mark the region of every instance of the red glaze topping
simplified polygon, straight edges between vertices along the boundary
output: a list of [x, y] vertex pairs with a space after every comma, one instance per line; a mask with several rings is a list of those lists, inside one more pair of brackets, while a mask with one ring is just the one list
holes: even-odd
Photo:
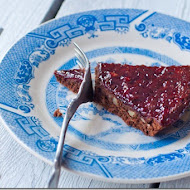
[[181, 66], [159, 67], [135, 66], [116, 64], [99, 63], [98, 67], [100, 75], [101, 84], [107, 88], [118, 98], [125, 104], [128, 105], [145, 117], [155, 118], [158, 122], [164, 126], [168, 126], [172, 124], [179, 119], [181, 113], [189, 106], [190, 102], [190, 66]]
[[64, 70], [56, 71], [53, 73], [57, 76], [61, 77], [65, 79], [75, 79], [76, 83], [77, 81], [81, 83], [84, 77], [84, 70], [80, 69], [74, 69], [72, 70]]

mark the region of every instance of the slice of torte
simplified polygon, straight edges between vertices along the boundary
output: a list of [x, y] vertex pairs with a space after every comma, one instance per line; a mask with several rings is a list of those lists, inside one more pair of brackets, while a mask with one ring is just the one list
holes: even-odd
[[[148, 67], [143, 65], [137, 66], [133, 66], [125, 64], [124, 65], [118, 64], [99, 63], [95, 69], [95, 90], [94, 101], [99, 104], [100, 104], [106, 109], [122, 118], [127, 124], [143, 131], [145, 135], [153, 136], [163, 129], [172, 125], [178, 120], [190, 104], [190, 66], [151, 67]], [[55, 71], [55, 74], [57, 81], [64, 85], [74, 92], [77, 93], [84, 76], [84, 70], [76, 70], [59, 71]]]
[[82, 83], [84, 76], [84, 74], [85, 70], [81, 69], [74, 69], [72, 70], [65, 70], [57, 71], [57, 69], [54, 73], [55, 76], [58, 82], [65, 86], [75, 93], [77, 93], [80, 87], [81, 82]]

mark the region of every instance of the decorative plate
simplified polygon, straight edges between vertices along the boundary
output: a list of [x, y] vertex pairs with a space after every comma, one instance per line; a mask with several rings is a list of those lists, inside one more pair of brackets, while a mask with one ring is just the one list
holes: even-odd
[[[93, 74], [97, 62], [111, 62], [133, 64], [142, 64], [154, 66], [165, 65], [188, 65], [190, 61], [190, 23], [165, 15], [154, 12], [134, 9], [114, 9], [110, 10], [100, 10], [81, 13], [72, 15], [51, 21], [30, 32], [17, 42], [7, 53], [0, 66], [0, 111], [1, 121], [11, 134], [28, 150], [48, 163], [52, 163], [55, 155], [62, 118], [53, 118], [53, 113], [58, 107], [64, 113], [70, 101], [76, 95], [56, 82], [53, 72], [57, 69], [71, 69], [77, 66], [72, 43], [74, 40], [84, 50], [90, 60]], [[104, 180], [126, 183], [148, 183], [174, 179], [190, 175], [190, 123], [187, 122], [188, 114], [169, 130], [157, 137], [148, 137], [138, 130], [126, 125], [120, 118], [108, 112], [100, 106], [93, 103], [88, 103], [80, 106], [70, 123], [67, 133], [66, 142], [64, 147], [63, 164], [65, 168], [78, 173]]]

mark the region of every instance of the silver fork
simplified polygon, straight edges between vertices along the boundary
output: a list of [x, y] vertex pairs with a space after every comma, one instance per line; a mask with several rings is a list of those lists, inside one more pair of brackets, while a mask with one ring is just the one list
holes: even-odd
[[85, 71], [84, 78], [77, 95], [68, 106], [62, 125], [58, 144], [55, 158], [54, 162], [54, 166], [53, 173], [50, 179], [48, 186], [48, 188], [57, 188], [59, 180], [60, 175], [61, 167], [63, 152], [63, 148], [67, 129], [70, 121], [77, 109], [81, 104], [89, 102], [93, 100], [93, 92], [91, 75], [90, 68], [90, 64], [85, 54], [81, 49], [76, 43], [72, 43], [75, 45], [75, 49], [76, 55], [79, 61], [78, 64], [81, 67], [85, 68]]

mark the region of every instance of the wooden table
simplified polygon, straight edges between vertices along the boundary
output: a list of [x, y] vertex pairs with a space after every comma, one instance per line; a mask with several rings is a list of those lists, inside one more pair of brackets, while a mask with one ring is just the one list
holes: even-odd
[[[149, 9], [177, 17], [185, 20], [190, 21], [190, 1], [188, 0], [130, 0], [51, 0], [0, 0], [0, 25], [3, 29], [3, 32], [0, 28], [0, 62], [8, 49], [22, 36], [43, 22], [51, 19], [61, 17], [70, 14], [90, 10], [110, 8], [130, 8]], [[24, 149], [21, 145], [16, 142], [4, 128], [0, 123], [0, 188], [42, 188], [47, 186], [50, 175], [52, 171], [52, 167], [37, 158]], [[63, 188], [147, 188], [151, 187], [164, 188], [186, 188], [190, 187], [190, 177], [172, 181], [164, 182], [157, 184], [120, 184], [104, 182], [80, 176], [66, 171], [62, 171], [59, 186]]]

